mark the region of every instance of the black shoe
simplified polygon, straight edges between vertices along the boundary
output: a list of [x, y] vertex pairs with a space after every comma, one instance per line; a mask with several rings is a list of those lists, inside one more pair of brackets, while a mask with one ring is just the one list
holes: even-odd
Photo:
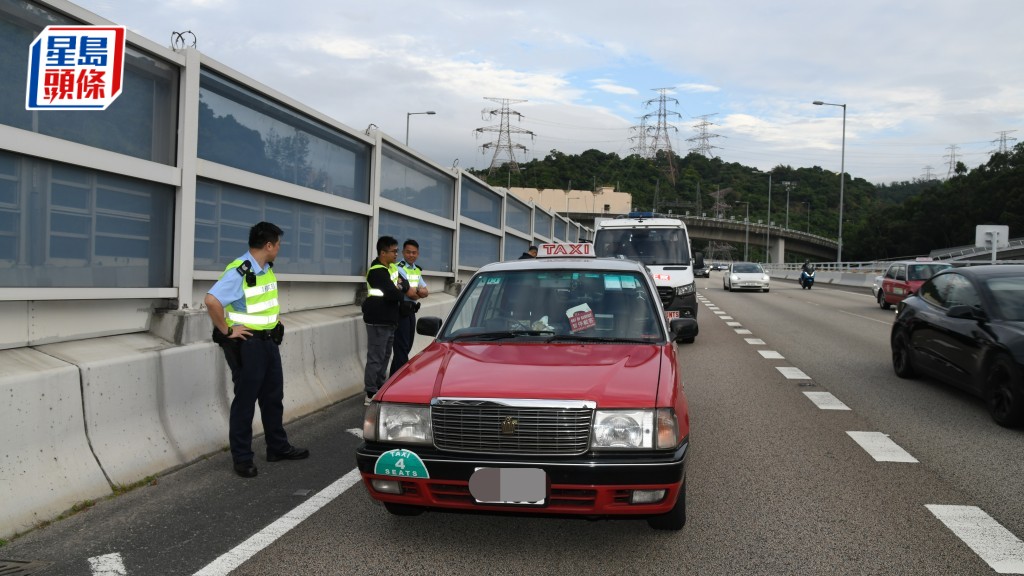
[[285, 452], [272, 452], [268, 450], [267, 455], [267, 462], [274, 462], [282, 460], [298, 460], [308, 458], [309, 454], [309, 450], [304, 448], [298, 448], [291, 445]]
[[252, 478], [257, 476], [258, 470], [254, 463], [251, 461], [237, 462], [234, 463], [234, 471], [240, 476], [246, 478]]

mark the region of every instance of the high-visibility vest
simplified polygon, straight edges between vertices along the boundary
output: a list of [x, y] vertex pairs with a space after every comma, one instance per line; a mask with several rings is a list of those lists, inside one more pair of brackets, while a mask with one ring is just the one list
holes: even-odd
[[422, 276], [422, 269], [414, 264], [409, 264], [403, 261], [399, 264], [406, 272], [406, 277], [412, 289], [418, 287]]
[[[235, 310], [231, 303], [226, 307], [228, 327], [239, 323], [252, 330], [271, 330], [277, 325], [280, 309], [278, 297], [278, 285], [272, 267], [264, 273], [256, 276], [256, 286], [248, 286], [244, 279], [242, 283], [246, 308], [244, 312]], [[226, 268], [224, 274], [233, 273], [245, 260], [239, 259], [229, 264]]]
[[380, 289], [374, 288], [369, 284], [368, 278], [370, 271], [379, 268], [388, 269], [390, 274], [390, 279], [397, 287], [398, 285], [399, 274], [397, 266], [393, 263], [386, 267], [382, 264], [378, 263], [370, 267], [367, 272], [367, 291], [368, 297], [383, 297], [384, 293]]

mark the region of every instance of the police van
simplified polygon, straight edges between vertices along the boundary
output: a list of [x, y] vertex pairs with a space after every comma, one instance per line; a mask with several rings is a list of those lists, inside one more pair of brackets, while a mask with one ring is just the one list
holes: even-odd
[[697, 318], [696, 290], [694, 270], [704, 267], [703, 254], [693, 252], [686, 225], [682, 220], [652, 213], [633, 212], [624, 217], [596, 221], [594, 243], [596, 254], [603, 257], [619, 257], [636, 260], [646, 265], [655, 280], [663, 306], [669, 319], [680, 317]]

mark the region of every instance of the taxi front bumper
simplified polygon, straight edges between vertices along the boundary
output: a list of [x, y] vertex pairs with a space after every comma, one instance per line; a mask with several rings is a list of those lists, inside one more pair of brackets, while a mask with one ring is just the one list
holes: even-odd
[[[412, 449], [423, 461], [430, 478], [413, 478], [374, 474], [377, 458], [394, 446], [364, 443], [357, 450], [357, 464], [369, 494], [378, 501], [432, 508], [501, 511], [523, 513], [585, 515], [601, 516], [610, 515], [648, 516], [666, 513], [673, 507], [684, 483], [688, 446], [688, 438], [674, 451], [640, 455], [620, 455], [588, 456], [560, 459], [441, 453], [430, 447]], [[495, 504], [478, 502], [469, 490], [470, 477], [479, 468], [536, 468], [544, 471], [547, 481], [547, 491], [543, 504]], [[664, 490], [664, 497], [655, 503], [633, 503], [633, 492]], [[380, 492], [372, 485], [375, 478], [399, 482], [401, 494]]]

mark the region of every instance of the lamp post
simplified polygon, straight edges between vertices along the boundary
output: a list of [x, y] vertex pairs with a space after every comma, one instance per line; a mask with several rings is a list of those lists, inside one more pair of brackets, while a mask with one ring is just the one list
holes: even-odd
[[842, 258], [842, 248], [843, 244], [842, 237], [843, 211], [843, 200], [845, 177], [845, 135], [846, 113], [846, 104], [829, 103], [821, 101], [814, 101], [813, 105], [825, 105], [842, 107], [843, 111], [842, 138], [841, 161], [841, 176], [839, 206], [839, 223], [837, 245], [837, 261], [841, 266]]
[[[771, 216], [771, 202], [772, 180], [772, 172], [770, 171], [766, 173], [769, 177], [768, 194], [768, 212], [766, 234], [766, 264], [771, 264], [770, 253], [770, 238]], [[762, 174], [766, 174], [758, 169], [757, 173]]]
[[734, 204], [744, 204], [746, 208], [745, 219], [745, 234], [744, 257], [744, 261], [749, 261], [749, 202], [742, 201], [738, 201]]
[[409, 140], [409, 122], [411, 115], [423, 114], [428, 115], [433, 115], [437, 113], [434, 111], [427, 111], [423, 112], [407, 112], [407, 123], [406, 130], [405, 145], [408, 146]]

